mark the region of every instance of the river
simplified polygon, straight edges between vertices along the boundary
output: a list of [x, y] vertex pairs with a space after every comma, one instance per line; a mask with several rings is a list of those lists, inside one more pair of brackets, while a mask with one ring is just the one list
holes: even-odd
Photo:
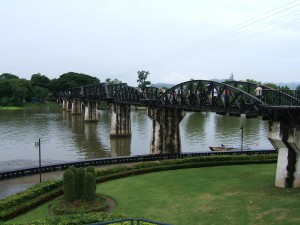
[[[71, 161], [96, 158], [149, 154], [150, 143], [151, 139], [152, 121], [146, 114], [146, 110], [140, 110], [132, 111], [131, 116], [131, 120], [132, 138], [110, 138], [110, 121], [111, 113], [107, 110], [99, 110], [99, 122], [92, 123], [84, 121], [83, 115], [72, 115], [68, 112], [61, 110], [50, 110], [46, 108], [39, 109], [5, 110], [0, 110], [0, 171], [34, 166], [38, 166], [38, 149], [34, 144], [41, 138], [41, 151], [42, 165]], [[209, 151], [209, 146], [220, 146], [221, 144], [239, 146], [241, 145], [241, 131], [240, 127], [243, 125], [244, 138], [243, 145], [254, 146], [261, 148], [273, 148], [267, 138], [268, 126], [267, 121], [263, 121], [259, 118], [246, 119], [245, 116], [237, 117], [220, 116], [214, 113], [198, 112], [188, 112], [180, 124], [182, 152], [188, 152]]]

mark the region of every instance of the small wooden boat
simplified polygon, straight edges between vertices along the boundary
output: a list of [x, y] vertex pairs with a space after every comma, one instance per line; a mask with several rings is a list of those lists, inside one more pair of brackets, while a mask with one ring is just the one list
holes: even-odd
[[[239, 147], [228, 147], [222, 144], [220, 147], [216, 147], [210, 146], [209, 147], [211, 151], [241, 151], [241, 148]], [[243, 146], [243, 150], [250, 150], [252, 149], [248, 146]]]
[[232, 147], [224, 147], [226, 146], [217, 147], [209, 146], [210, 150], [213, 151], [226, 151], [235, 150], [239, 150], [239, 149]]
[[209, 147], [211, 151], [239, 151], [244, 150], [242, 151], [257, 150], [276, 150], [273, 148], [264, 148], [259, 147], [255, 146], [257, 147], [248, 146], [244, 145], [242, 150], [241, 147], [224, 146], [226, 145], [222, 144], [220, 147], [216, 147], [210, 146]]

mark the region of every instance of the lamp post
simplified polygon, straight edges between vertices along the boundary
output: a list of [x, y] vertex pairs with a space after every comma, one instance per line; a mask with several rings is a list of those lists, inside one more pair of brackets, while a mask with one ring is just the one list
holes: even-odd
[[39, 172], [40, 184], [41, 182], [41, 142], [40, 137], [38, 142], [35, 142], [35, 146], [39, 148]]
[[243, 125], [240, 127], [241, 131], [241, 151], [243, 151]]

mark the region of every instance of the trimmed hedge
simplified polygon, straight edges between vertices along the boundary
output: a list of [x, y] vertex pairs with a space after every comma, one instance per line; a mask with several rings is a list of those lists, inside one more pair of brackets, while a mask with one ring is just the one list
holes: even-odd
[[[116, 215], [100, 212], [96, 212], [98, 213], [90, 213], [74, 214], [51, 217], [48, 217], [42, 220], [38, 220], [30, 222], [17, 223], [11, 222], [6, 222], [2, 224], [9, 225], [59, 225], [80, 225], [85, 224], [96, 223], [100, 221], [107, 222], [105, 221], [110, 221], [122, 218], [128, 218], [128, 216], [124, 215]], [[131, 223], [121, 223], [119, 224], [126, 225]]]
[[75, 200], [77, 196], [76, 192], [76, 188], [75, 183], [76, 185], [76, 179], [75, 175], [74, 170], [73, 170], [69, 168], [69, 169], [66, 170], [63, 175], [64, 191], [64, 199], [69, 202], [71, 202]]
[[84, 178], [83, 199], [85, 201], [91, 201], [95, 200], [95, 184], [96, 186], [95, 178], [94, 174], [90, 172], [86, 172], [84, 176]]
[[76, 177], [76, 192], [77, 198], [81, 199], [83, 195], [83, 180], [85, 172], [86, 171], [82, 168], [78, 168], [77, 170]]
[[89, 166], [86, 168], [86, 172], [88, 172], [92, 173], [93, 177], [94, 177], [94, 181], [93, 186], [95, 192], [96, 190], [96, 172], [94, 167], [93, 166]]
[[27, 211], [32, 209], [33, 207], [38, 206], [62, 194], [63, 193], [62, 184], [62, 180], [54, 180], [52, 181], [48, 181], [32, 186], [25, 191], [12, 195], [4, 199], [0, 199], [0, 220], [7, 220], [15, 217]]
[[[122, 165], [106, 169], [96, 170], [97, 183], [103, 182], [123, 177], [153, 172], [168, 170], [191, 168], [201, 167], [235, 165], [277, 163], [277, 154], [266, 154], [264, 155], [229, 155], [192, 157], [183, 159], [177, 159], [148, 162], [138, 163], [131, 166], [124, 166]], [[58, 180], [54, 180], [35, 185], [24, 191], [0, 200], [0, 220], [7, 220], [15, 217], [29, 210], [50, 200], [63, 193], [63, 184], [62, 179]], [[83, 215], [75, 217], [78, 219]], [[46, 224], [54, 224], [52, 223], [43, 223]], [[91, 221], [86, 223], [92, 223]]]

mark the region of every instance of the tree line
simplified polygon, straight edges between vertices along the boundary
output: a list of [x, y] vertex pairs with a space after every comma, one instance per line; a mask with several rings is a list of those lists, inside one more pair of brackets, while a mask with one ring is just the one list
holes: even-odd
[[[8, 73], [3, 73], [0, 77], [0, 106], [17, 106], [21, 105], [25, 102], [45, 102], [45, 100], [52, 101], [56, 100], [58, 94], [62, 91], [68, 90], [75, 87], [87, 85], [100, 83], [100, 81], [97, 77], [93, 77], [85, 74], [73, 72], [69, 72], [64, 74], [63, 74], [58, 78], [50, 79], [46, 76], [39, 73], [32, 75], [30, 80], [27, 80], [16, 75]], [[138, 71], [138, 87], [142, 89], [151, 84], [151, 82], [147, 81], [148, 71]], [[116, 84], [123, 82], [117, 79], [106, 78], [105, 82], [109, 84]]]
[[3, 106], [21, 105], [25, 102], [33, 102], [31, 101], [43, 102], [46, 100], [55, 100], [59, 92], [83, 85], [94, 84], [100, 83], [100, 80], [96, 77], [94, 77], [84, 74], [72, 72], [67, 73], [63, 74], [58, 78], [50, 79], [46, 76], [39, 73], [32, 75], [30, 80], [28, 80], [21, 78], [16, 75], [8, 73], [3, 73], [0, 77], [0, 105]]
[[[272, 88], [276, 90], [290, 90], [290, 89], [287, 85], [283, 86], [277, 85], [273, 83], [269, 82], [263, 83], [259, 81], [257, 81], [253, 79], [246, 79], [245, 82], [247, 82], [259, 84], [263, 84], [265, 86]], [[238, 81], [236, 80], [235, 79], [233, 73], [232, 73], [229, 78], [225, 79], [225, 82], [232, 81]], [[300, 91], [300, 86], [299, 84], [296, 88], [296, 90]], [[245, 81], [243, 80], [238, 80], [241, 81]]]

